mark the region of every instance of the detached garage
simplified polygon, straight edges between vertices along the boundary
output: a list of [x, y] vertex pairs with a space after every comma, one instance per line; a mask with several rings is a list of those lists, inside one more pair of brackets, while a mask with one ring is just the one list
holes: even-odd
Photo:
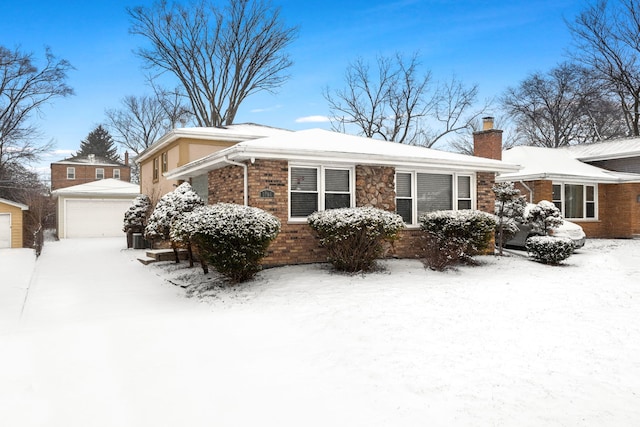
[[131, 204], [134, 198], [139, 195], [139, 185], [115, 179], [105, 179], [53, 191], [52, 195], [57, 198], [57, 222], [59, 238], [114, 237], [125, 236], [122, 230], [124, 214]]
[[0, 249], [5, 248], [23, 248], [23, 223], [23, 212], [29, 209], [27, 205], [0, 198]]

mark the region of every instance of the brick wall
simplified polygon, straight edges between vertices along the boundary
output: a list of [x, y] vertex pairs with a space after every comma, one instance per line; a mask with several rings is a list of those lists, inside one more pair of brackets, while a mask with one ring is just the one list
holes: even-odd
[[[579, 224], [589, 238], [629, 238], [640, 233], [640, 204], [637, 199], [640, 194], [640, 183], [627, 183], [623, 184], [598, 184], [598, 220], [590, 220], [570, 219], [571, 221]], [[553, 194], [552, 189], [552, 181], [546, 180], [538, 180], [524, 183], [533, 191], [532, 203], [537, 203], [543, 200], [552, 201]], [[516, 188], [520, 189], [523, 196], [529, 201], [530, 192], [520, 183], [516, 183]]]
[[[113, 169], [120, 169], [120, 180], [130, 182], [131, 177], [129, 166], [116, 166], [98, 165], [94, 164], [90, 165], [86, 165], [80, 164], [76, 165], [60, 164], [51, 164], [51, 191], [85, 183], [96, 181], [96, 169], [100, 168], [104, 169], [104, 178], [113, 178]], [[67, 179], [67, 167], [75, 167], [75, 179]]]
[[[280, 234], [270, 246], [267, 256], [264, 261], [264, 265], [278, 265], [326, 262], [326, 251], [320, 247], [318, 239], [306, 222], [289, 222], [288, 189], [288, 161], [257, 160], [253, 163], [248, 163], [248, 205], [260, 208], [279, 218], [282, 225]], [[371, 206], [395, 212], [395, 169], [391, 167], [382, 167], [358, 165], [355, 169], [356, 175], [356, 206]], [[229, 166], [209, 172], [208, 204], [214, 204], [220, 202], [243, 204], [243, 167], [230, 165]], [[414, 258], [420, 256], [422, 249], [422, 232], [418, 229], [406, 229], [401, 232], [401, 238], [389, 245], [386, 255], [401, 258]], [[479, 173], [477, 181], [478, 207], [492, 213], [494, 196], [491, 190], [494, 180], [494, 173]], [[273, 197], [264, 197], [263, 190], [273, 191]]]

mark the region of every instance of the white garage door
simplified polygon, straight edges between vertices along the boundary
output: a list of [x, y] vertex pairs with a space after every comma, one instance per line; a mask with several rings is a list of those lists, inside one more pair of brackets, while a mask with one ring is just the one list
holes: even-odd
[[0, 248], [11, 248], [11, 214], [0, 214]]
[[65, 238], [90, 237], [114, 237], [125, 236], [122, 230], [124, 215], [125, 211], [131, 206], [132, 199], [120, 200], [122, 199], [66, 199], [65, 204], [64, 216], [65, 214]]

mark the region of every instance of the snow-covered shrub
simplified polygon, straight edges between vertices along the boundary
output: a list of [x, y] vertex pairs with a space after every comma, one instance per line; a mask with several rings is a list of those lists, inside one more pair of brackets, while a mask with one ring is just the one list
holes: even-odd
[[350, 272], [368, 271], [375, 265], [375, 261], [383, 252], [384, 242], [397, 238], [398, 232], [405, 226], [401, 216], [391, 212], [371, 207], [348, 208], [332, 209], [311, 214], [308, 218], [309, 226], [320, 236], [320, 245], [327, 249], [329, 260], [337, 270]]
[[211, 206], [205, 206], [185, 215], [172, 230], [172, 236], [181, 239], [188, 235], [197, 246], [200, 253], [206, 260], [208, 264], [235, 283], [245, 281], [253, 277], [261, 268], [260, 262], [266, 254], [268, 247], [278, 234], [281, 226], [280, 221], [274, 216], [258, 208], [225, 203], [221, 203]]
[[495, 184], [492, 189], [495, 195], [495, 205], [494, 212], [497, 218], [496, 229], [496, 245], [501, 256], [505, 242], [506, 242], [515, 236], [519, 229], [517, 222], [524, 222], [524, 211], [526, 206], [526, 202], [524, 197], [520, 195], [520, 190], [516, 189], [512, 182], [504, 182]]
[[126, 232], [132, 229], [142, 232], [146, 224], [147, 218], [151, 209], [151, 202], [149, 197], [143, 194], [138, 196], [133, 200], [132, 204], [124, 214], [124, 218], [123, 231]]
[[[496, 218], [492, 215], [478, 210], [466, 210], [456, 211], [448, 210], [431, 212], [423, 215], [419, 218], [421, 228], [426, 234], [425, 263], [432, 269], [443, 269], [460, 261], [471, 262], [471, 257], [487, 250], [492, 240], [496, 224]], [[437, 268], [445, 262], [444, 268]]]
[[550, 229], [560, 226], [563, 222], [562, 216], [560, 210], [551, 202], [544, 200], [529, 208], [524, 219], [532, 226], [532, 232], [541, 235], [548, 235]]
[[570, 256], [571, 256], [575, 248], [575, 245], [571, 239], [546, 236], [533, 236], [526, 240], [526, 249], [530, 256], [531, 256], [536, 260], [546, 264], [557, 265]]
[[182, 215], [195, 209], [197, 207], [205, 204], [202, 200], [192, 188], [190, 184], [186, 182], [180, 185], [173, 191], [164, 195], [158, 202], [148, 220], [145, 230], [145, 237], [149, 239], [160, 239], [165, 240], [169, 239], [170, 228], [173, 220]]

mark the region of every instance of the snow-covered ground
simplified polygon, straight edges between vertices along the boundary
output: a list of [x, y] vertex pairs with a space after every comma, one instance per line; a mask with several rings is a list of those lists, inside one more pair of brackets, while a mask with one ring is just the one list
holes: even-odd
[[[13, 322], [5, 314], [0, 321], [0, 420], [7, 426], [451, 426], [621, 426], [640, 425], [640, 240], [592, 240], [561, 267], [544, 266], [520, 256], [478, 258], [482, 265], [441, 273], [425, 270], [418, 261], [392, 260], [381, 262], [382, 270], [362, 276], [333, 273], [327, 265], [296, 266], [264, 270], [253, 282], [226, 289], [214, 273], [204, 279], [200, 270], [166, 262], [145, 266], [134, 260], [140, 251], [121, 249], [125, 239], [91, 239], [49, 242], [36, 264], [24, 307], [11, 311], [23, 314]], [[4, 276], [6, 252], [0, 252], [0, 278]], [[33, 261], [25, 260], [22, 266], [33, 270]], [[8, 284], [0, 279], [0, 296]]]

